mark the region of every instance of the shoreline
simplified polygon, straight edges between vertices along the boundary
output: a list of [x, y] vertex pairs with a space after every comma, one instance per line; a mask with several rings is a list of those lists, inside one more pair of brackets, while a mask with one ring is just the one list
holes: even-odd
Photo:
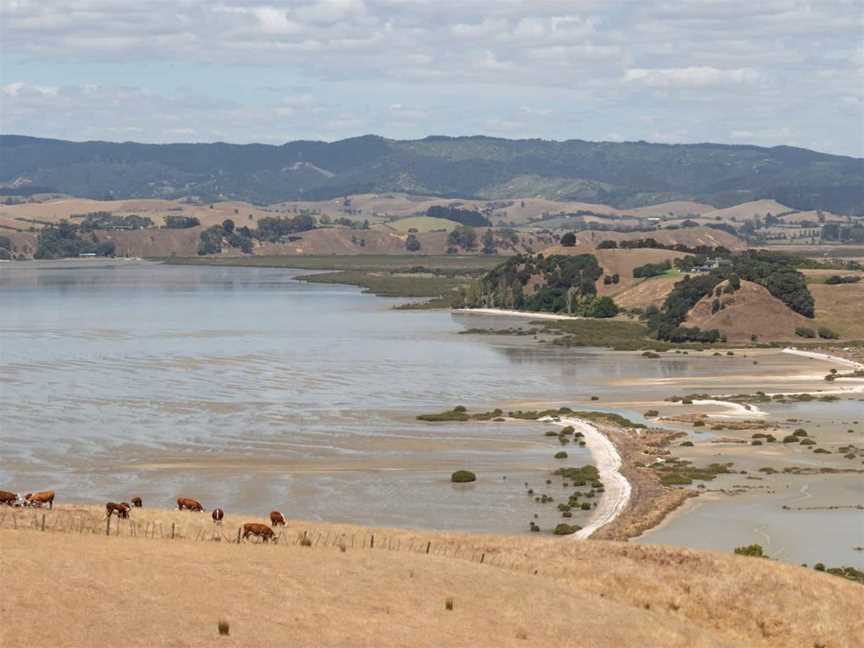
[[592, 319], [578, 316], [564, 315], [553, 313], [518, 311], [505, 309], [489, 308], [451, 308], [450, 312], [456, 314], [474, 314], [500, 316], [505, 316], [529, 318], [537, 320], [579, 320]]
[[864, 364], [838, 356], [824, 353], [801, 350], [794, 347], [786, 347], [782, 349], [782, 353], [831, 362], [845, 366], [857, 370], [864, 370]]
[[598, 506], [587, 525], [574, 534], [573, 538], [579, 540], [587, 539], [602, 528], [612, 523], [626, 510], [630, 503], [632, 491], [631, 484], [621, 472], [622, 462], [621, 456], [615, 444], [594, 425], [582, 419], [562, 416], [558, 422], [546, 416], [539, 421], [550, 422], [561, 427], [572, 426], [583, 433], [585, 441], [595, 463], [605, 490]]

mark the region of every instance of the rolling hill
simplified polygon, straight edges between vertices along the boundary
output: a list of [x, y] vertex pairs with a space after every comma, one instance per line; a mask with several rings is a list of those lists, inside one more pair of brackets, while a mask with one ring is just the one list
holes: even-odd
[[859, 213], [864, 207], [864, 160], [783, 146], [771, 148], [709, 144], [674, 145], [633, 142], [510, 140], [485, 137], [429, 137], [419, 140], [392, 140], [370, 135], [333, 142], [293, 141], [280, 146], [253, 144], [154, 144], [66, 141], [6, 135], [0, 137], [0, 180], [12, 194], [26, 193], [29, 187], [87, 198], [171, 198], [194, 195], [205, 200], [236, 199], [258, 203], [324, 199], [359, 193], [386, 192], [499, 199], [521, 196], [606, 204], [618, 208], [632, 208], [669, 201], [697, 201], [721, 208], [751, 200], [772, 199], [797, 210], [821, 209], [842, 213]]

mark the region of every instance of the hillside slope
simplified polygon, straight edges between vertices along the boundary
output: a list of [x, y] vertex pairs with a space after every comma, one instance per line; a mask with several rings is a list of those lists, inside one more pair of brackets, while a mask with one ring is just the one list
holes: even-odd
[[209, 200], [224, 198], [271, 204], [280, 200], [332, 198], [354, 193], [395, 192], [444, 196], [472, 196], [493, 199], [521, 196], [600, 203], [626, 208], [677, 200], [693, 200], [721, 207], [770, 197], [795, 209], [822, 209], [843, 213], [860, 209], [864, 201], [864, 160], [787, 147], [768, 148], [709, 144], [675, 145], [663, 144], [499, 139], [487, 137], [430, 137], [420, 140], [392, 140], [370, 135], [334, 142], [293, 141], [283, 145], [179, 144], [155, 145], [134, 143], [75, 142], [6, 135], [0, 137], [0, 181], [22, 193], [29, 186], [84, 197], [173, 197], [193, 195]]
[[[704, 297], [689, 312], [684, 325], [697, 327], [704, 330], [716, 329], [731, 342], [750, 342], [753, 335], [764, 341], [790, 340], [795, 338], [795, 328], [800, 327], [812, 327], [814, 321], [794, 312], [780, 300], [772, 296], [767, 289], [758, 284], [742, 280], [740, 289], [731, 294], [722, 294], [718, 299], [712, 295]], [[716, 288], [721, 291], [727, 287], [728, 283], [724, 281]], [[714, 301], [719, 301], [720, 310], [714, 312]]]
[[[232, 646], [560, 646], [585, 645], [597, 648], [657, 646], [799, 646], [852, 647], [863, 630], [864, 587], [831, 575], [768, 560], [677, 548], [598, 541], [578, 542], [566, 538], [510, 537], [368, 528], [290, 521], [279, 545], [194, 541], [194, 535], [213, 536], [209, 515], [151, 509], [134, 510], [139, 535], [129, 538], [129, 522], [122, 521], [120, 537], [104, 537], [104, 511], [97, 507], [62, 506], [46, 514], [48, 530], [60, 516], [70, 522], [67, 531], [40, 531], [28, 526], [33, 513], [22, 512], [18, 530], [0, 529], [0, 568], [4, 576], [2, 643], [4, 647], [121, 645]], [[176, 522], [177, 539], [145, 537], [145, 530], [157, 520], [163, 528]], [[253, 518], [227, 515], [218, 537], [235, 538], [238, 525]], [[217, 620], [230, 622], [230, 637], [218, 637]], [[313, 544], [307, 548], [296, 543], [304, 530]], [[445, 610], [445, 599], [453, 598], [453, 610]], [[79, 521], [89, 532], [77, 531]]]

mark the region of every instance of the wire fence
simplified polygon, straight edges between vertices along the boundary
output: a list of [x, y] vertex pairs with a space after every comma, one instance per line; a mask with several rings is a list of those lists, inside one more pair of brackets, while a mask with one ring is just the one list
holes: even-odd
[[100, 515], [89, 511], [36, 511], [10, 508], [5, 510], [0, 509], [0, 529], [12, 529], [42, 532], [115, 537], [128, 537], [153, 540], [227, 543], [232, 544], [267, 544], [284, 547], [300, 546], [305, 547], [335, 548], [341, 551], [393, 551], [447, 557], [514, 569], [525, 566], [511, 554], [490, 549], [479, 548], [470, 544], [421, 538], [388, 535], [384, 533], [358, 530], [350, 532], [324, 529], [285, 527], [274, 529], [273, 539], [267, 541], [257, 536], [243, 537], [243, 528], [219, 524], [201, 519], [180, 523], [175, 521], [145, 520]]

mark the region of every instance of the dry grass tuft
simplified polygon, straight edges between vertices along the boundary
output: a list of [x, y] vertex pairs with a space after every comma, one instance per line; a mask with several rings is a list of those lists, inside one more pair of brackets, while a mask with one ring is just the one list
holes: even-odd
[[218, 622], [218, 629], [219, 635], [226, 636], [230, 635], [230, 625], [228, 621], [224, 619], [220, 619]]
[[454, 608], [454, 599], [451, 597], [447, 597], [445, 600], [445, 609], [451, 612]]

